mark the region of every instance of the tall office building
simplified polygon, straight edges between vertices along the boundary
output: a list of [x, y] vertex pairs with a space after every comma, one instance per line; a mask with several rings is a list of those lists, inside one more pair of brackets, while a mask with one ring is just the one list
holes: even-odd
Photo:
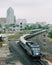
[[14, 11], [10, 6], [7, 11], [7, 18], [6, 23], [9, 24], [14, 24]]

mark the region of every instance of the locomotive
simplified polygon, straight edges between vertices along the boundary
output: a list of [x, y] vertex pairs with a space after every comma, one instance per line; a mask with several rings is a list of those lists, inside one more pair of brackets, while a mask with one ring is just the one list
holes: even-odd
[[39, 45], [35, 45], [32, 41], [27, 41], [26, 39], [31, 36], [31, 34], [27, 34], [20, 37], [20, 44], [23, 48], [24, 49], [25, 49], [27, 53], [28, 51], [28, 53], [31, 57], [40, 59], [41, 54], [40, 50], [40, 46]]

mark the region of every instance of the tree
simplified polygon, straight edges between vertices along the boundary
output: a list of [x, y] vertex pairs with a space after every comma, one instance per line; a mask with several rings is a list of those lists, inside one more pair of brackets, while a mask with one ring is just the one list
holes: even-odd
[[31, 24], [33, 25], [26, 25], [25, 30], [32, 30], [36, 28], [35, 24]]
[[36, 28], [41, 29], [44, 27], [40, 24], [38, 24], [37, 23]]
[[48, 25], [44, 25], [43, 28], [44, 29], [49, 29]]
[[0, 28], [2, 28], [2, 25], [0, 23]]
[[48, 33], [48, 37], [52, 38], [52, 30]]

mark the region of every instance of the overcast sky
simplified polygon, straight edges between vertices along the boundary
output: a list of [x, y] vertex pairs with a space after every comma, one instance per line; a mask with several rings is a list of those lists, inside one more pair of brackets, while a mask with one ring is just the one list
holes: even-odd
[[46, 21], [48, 23], [52, 23], [52, 0], [0, 0], [0, 17], [6, 17], [7, 13], [6, 13], [8, 8], [11, 7], [14, 9], [14, 13], [17, 19], [20, 18], [25, 18], [29, 21], [27, 22], [33, 23], [31, 22], [35, 23], [37, 21], [41, 21], [39, 22], [44, 21]]

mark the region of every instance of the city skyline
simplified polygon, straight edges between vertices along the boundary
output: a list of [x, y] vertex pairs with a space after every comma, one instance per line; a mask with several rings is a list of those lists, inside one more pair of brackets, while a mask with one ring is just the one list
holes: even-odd
[[15, 23], [14, 22], [14, 11], [10, 6], [7, 11], [6, 23], [11, 24]]
[[22, 0], [1, 0], [0, 3], [0, 17], [6, 17], [7, 16], [7, 12], [6, 14], [8, 8], [11, 7], [14, 9], [14, 13], [17, 19], [19, 18], [23, 18], [27, 19], [27, 22], [32, 23], [34, 23], [38, 21], [38, 22], [41, 21], [39, 22], [43, 21], [48, 23], [52, 23], [52, 0], [24, 0], [26, 1]]

